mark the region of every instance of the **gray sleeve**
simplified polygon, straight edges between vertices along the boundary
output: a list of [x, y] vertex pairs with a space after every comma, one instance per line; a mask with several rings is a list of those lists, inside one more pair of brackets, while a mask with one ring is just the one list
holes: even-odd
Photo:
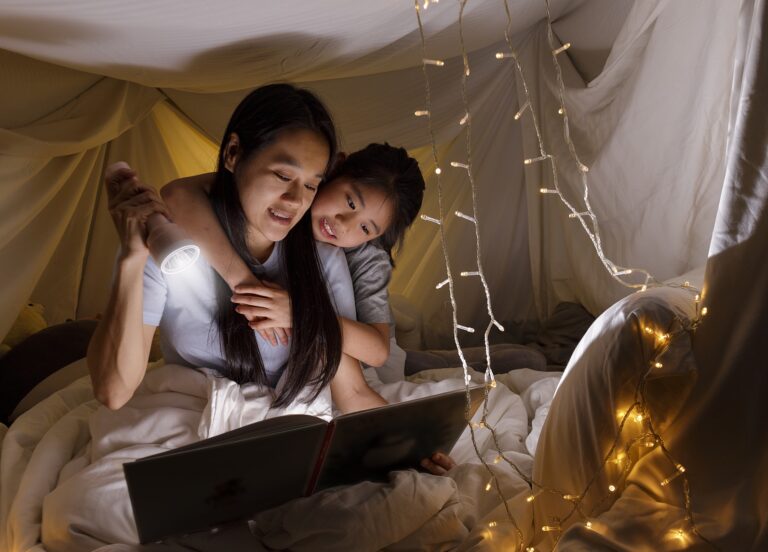
[[369, 244], [345, 251], [352, 279], [358, 321], [369, 324], [374, 323], [391, 323], [392, 319], [389, 306], [388, 291], [387, 287], [391, 277], [392, 267], [387, 253], [381, 249]]

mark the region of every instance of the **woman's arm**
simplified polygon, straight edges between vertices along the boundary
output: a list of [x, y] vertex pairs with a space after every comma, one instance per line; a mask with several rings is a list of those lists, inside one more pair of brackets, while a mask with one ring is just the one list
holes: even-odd
[[246, 264], [233, 248], [212, 208], [207, 195], [213, 182], [214, 172], [173, 181], [161, 188], [161, 196], [171, 212], [173, 220], [182, 226], [192, 239], [202, 250], [207, 260], [232, 289], [241, 284], [259, 283]]
[[108, 207], [118, 232], [121, 244], [121, 253], [106, 312], [89, 344], [87, 355], [87, 362], [96, 398], [111, 409], [118, 409], [129, 400], [140, 383], [145, 373], [154, 327], [143, 325], [143, 279], [144, 269], [149, 253], [145, 243], [147, 217], [155, 213], [167, 214], [155, 191], [140, 185], [136, 174], [123, 162], [108, 167], [105, 177], [109, 200]]
[[343, 353], [371, 366], [380, 367], [386, 362], [389, 356], [390, 347], [389, 324], [377, 323], [366, 324], [343, 317], [339, 317], [343, 340]]
[[330, 385], [332, 398], [338, 409], [345, 413], [374, 408], [388, 404], [381, 396], [368, 386], [363, 376], [361, 367], [358, 361], [343, 353], [336, 375]]
[[120, 262], [106, 311], [89, 344], [87, 354], [87, 361], [95, 397], [103, 404], [113, 410], [121, 408], [132, 396], [144, 377], [153, 337], [156, 327], [142, 324], [142, 287], [143, 271], [146, 258], [124, 258]]

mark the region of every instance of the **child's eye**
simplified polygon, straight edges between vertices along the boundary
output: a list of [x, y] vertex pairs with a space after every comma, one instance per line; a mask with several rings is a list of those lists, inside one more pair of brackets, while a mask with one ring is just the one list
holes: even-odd
[[351, 209], [355, 210], [355, 204], [353, 200], [348, 196], [347, 199], [348, 204]]
[[367, 226], [363, 224], [361, 227], [363, 231], [366, 235], [370, 235], [370, 232]]
[[315, 192], [317, 189], [318, 188], [309, 184], [305, 184], [305, 187], [309, 190], [313, 192]]
[[285, 182], [287, 182], [291, 180], [291, 178], [281, 173], [275, 171], [274, 174], [281, 180]]

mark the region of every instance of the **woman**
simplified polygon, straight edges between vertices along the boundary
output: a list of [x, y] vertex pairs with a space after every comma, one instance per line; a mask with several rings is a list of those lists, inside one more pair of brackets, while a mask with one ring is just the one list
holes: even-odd
[[316, 395], [329, 383], [335, 405], [344, 412], [382, 405], [386, 402], [366, 385], [358, 363], [341, 352], [341, 333], [324, 277], [343, 316], [354, 316], [354, 300], [343, 254], [335, 248], [314, 244], [308, 208], [336, 153], [336, 136], [331, 118], [319, 100], [309, 92], [284, 84], [261, 87], [247, 96], [235, 110], [225, 132], [210, 197], [215, 212], [233, 247], [255, 274], [277, 282], [289, 292], [293, 320], [297, 320], [289, 346], [270, 347], [235, 310], [227, 284], [204, 262], [198, 261], [193, 279], [186, 275], [163, 275], [147, 253], [144, 224], [149, 214], [166, 211], [154, 192], [139, 185], [134, 173], [124, 172], [115, 177], [135, 179], [132, 186], [122, 186], [122, 192], [111, 198], [109, 206], [121, 240], [121, 250], [107, 311], [88, 348], [88, 363], [96, 397], [111, 409], [118, 409], [130, 399], [143, 378], [153, 334], [160, 324], [166, 361], [212, 368], [240, 383], [253, 382], [276, 387], [275, 406], [287, 404], [309, 385]]

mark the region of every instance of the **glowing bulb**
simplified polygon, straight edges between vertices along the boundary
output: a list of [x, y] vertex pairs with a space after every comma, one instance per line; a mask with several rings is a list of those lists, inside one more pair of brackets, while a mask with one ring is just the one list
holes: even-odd
[[549, 158], [548, 154], [534, 158], [528, 158], [524, 160], [524, 165], [529, 165], [533, 163], [543, 161]]
[[469, 118], [469, 114], [465, 114], [459, 122], [460, 125], [464, 125], [468, 120]]
[[644, 329], [645, 332], [649, 334], [654, 334], [654, 330], [651, 327], [647, 326]]
[[414, 115], [417, 117], [427, 116], [431, 113], [427, 110], [418, 110], [414, 112]]
[[436, 66], [441, 67], [445, 65], [444, 61], [443, 60], [431, 59], [426, 59], [426, 58], [422, 60], [424, 64], [427, 64]]
[[456, 327], [459, 329], [464, 331], [468, 333], [474, 333], [475, 331], [475, 329], [470, 327], [457, 324]]
[[558, 525], [544, 525], [546, 526], [542, 526], [542, 531], [545, 532], [553, 532], [560, 531], [560, 526]]
[[563, 115], [565, 112], [564, 108], [560, 107], [558, 110], [558, 114], [561, 115]]
[[626, 415], [626, 411], [624, 410], [617, 410], [616, 412], [616, 416], [619, 421], [623, 420]]
[[639, 423], [642, 422], [643, 418], [643, 415], [641, 414], [637, 414], [635, 417], [635, 421]]
[[454, 161], [449, 164], [453, 167], [456, 168], [470, 169], [468, 168], [470, 167], [466, 164]]
[[554, 189], [540, 188], [539, 191], [542, 194], [556, 194], [560, 193], [558, 191]]
[[519, 120], [522, 115], [525, 111], [527, 109], [530, 107], [530, 103], [526, 102], [519, 110], [514, 116], [514, 120]]
[[496, 521], [492, 521], [488, 523], [488, 526], [492, 528], [497, 526], [497, 522]]
[[420, 217], [422, 220], [433, 223], [439, 225], [441, 224], [440, 220], [434, 218], [424, 214], [420, 215]]
[[494, 464], [498, 464], [500, 461], [501, 463], [502, 457], [499, 455], [498, 455], [494, 458], [493, 462]]
[[474, 223], [476, 223], [476, 219], [457, 210], [457, 211], [454, 212], [455, 216], [456, 216]]
[[480, 274], [480, 272], [474, 271], [464, 271], [459, 274], [463, 277], [475, 276], [479, 276]]
[[660, 362], [655, 362], [654, 365], [655, 368], [662, 368], [663, 366], [664, 365]]
[[491, 482], [488, 482], [485, 487], [485, 490], [486, 492], [491, 490], [492, 486]]
[[571, 43], [565, 43], [560, 47], [552, 51], [552, 55], [557, 55], [563, 52], [569, 48], [571, 47]]
[[586, 521], [585, 523], [585, 527], [590, 530], [593, 528], [593, 525], [591, 521]]
[[578, 495], [566, 494], [564, 496], [563, 494], [563, 499], [567, 501], [575, 501], [579, 499], [579, 497]]
[[708, 309], [707, 307], [703, 307], [701, 310], [701, 315], [704, 316], [708, 313]]
[[641, 292], [645, 292], [647, 289], [647, 285], [643, 284], [640, 290]]
[[436, 289], [440, 289], [446, 285], [450, 282], [450, 279], [446, 278], [446, 279], [436, 285]]
[[440, 167], [437, 167], [435, 170], [435, 174], [440, 175], [442, 171]]
[[608, 488], [609, 492], [613, 493], [614, 492], [616, 491], [616, 487], [615, 486], [611, 484]]

